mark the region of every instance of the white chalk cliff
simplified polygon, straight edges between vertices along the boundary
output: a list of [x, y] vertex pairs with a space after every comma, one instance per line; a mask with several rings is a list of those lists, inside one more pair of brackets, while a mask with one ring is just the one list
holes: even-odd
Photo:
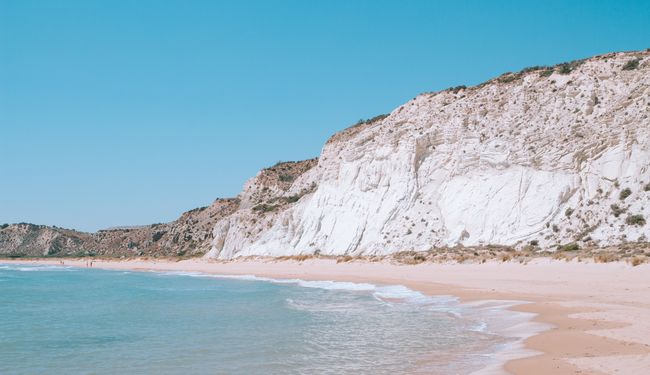
[[427, 250], [437, 247], [499, 244], [521, 247], [532, 242], [542, 248], [573, 242], [598, 246], [644, 240], [650, 236], [649, 214], [650, 179], [650, 51], [609, 54], [548, 68], [542, 67], [504, 75], [473, 88], [462, 87], [420, 95], [388, 114], [335, 134], [324, 147], [319, 158], [295, 174], [283, 178], [281, 169], [273, 171], [280, 179], [269, 178], [269, 168], [250, 180], [239, 197], [239, 210], [217, 221], [208, 257], [227, 258], [248, 255], [338, 254], [385, 254], [406, 250]]

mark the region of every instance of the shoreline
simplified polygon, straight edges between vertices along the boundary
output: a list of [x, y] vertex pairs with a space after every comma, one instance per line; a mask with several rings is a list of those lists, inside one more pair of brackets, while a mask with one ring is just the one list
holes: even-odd
[[[489, 300], [526, 302], [507, 307], [508, 310], [535, 315], [530, 321], [538, 326], [537, 330], [523, 340], [523, 347], [496, 355], [500, 368], [512, 374], [570, 374], [587, 373], [596, 375], [617, 372], [628, 374], [643, 374], [650, 365], [650, 324], [641, 317], [650, 316], [650, 264], [634, 267], [621, 263], [600, 264], [541, 260], [528, 263], [442, 264], [397, 265], [386, 263], [354, 262], [338, 264], [332, 259], [309, 259], [304, 261], [264, 259], [252, 260], [216, 261], [200, 259], [187, 260], [151, 259], [108, 260], [92, 259], [95, 268], [118, 270], [147, 271], [180, 271], [227, 275], [251, 275], [278, 279], [327, 280], [402, 285], [427, 295], [453, 295], [465, 304]], [[76, 258], [33, 258], [29, 259], [0, 259], [0, 263], [13, 263], [59, 265], [62, 260], [66, 266], [84, 267], [90, 259]], [[539, 329], [539, 323], [552, 327], [543, 331]], [[522, 358], [524, 352], [537, 354]]]

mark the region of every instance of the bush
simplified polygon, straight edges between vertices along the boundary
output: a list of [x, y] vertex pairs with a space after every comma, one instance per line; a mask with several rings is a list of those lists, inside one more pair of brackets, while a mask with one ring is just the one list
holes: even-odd
[[575, 251], [580, 250], [580, 248], [578, 244], [574, 242], [562, 246], [560, 249], [562, 251]]
[[575, 60], [570, 62], [564, 63], [557, 65], [557, 72], [560, 74], [567, 75], [580, 66], [586, 61], [584, 60]]
[[8, 227], [10, 225], [6, 223], [1, 225], [0, 224], [0, 229], [4, 229]]
[[462, 90], [465, 90], [467, 87], [465, 85], [461, 85], [459, 86], [451, 87], [447, 89], [449, 91], [455, 94]]
[[355, 125], [368, 124], [385, 119], [386, 118], [390, 115], [388, 114], [381, 114], [368, 119], [359, 119]]
[[521, 73], [527, 73], [544, 69], [548, 69], [548, 67], [544, 66], [530, 66], [532, 67], [527, 67], [521, 70]]
[[649, 183], [644, 186], [644, 191], [650, 191], [650, 183]]
[[568, 217], [570, 217], [574, 211], [572, 208], [567, 208], [565, 212], [565, 216]]
[[620, 258], [615, 254], [610, 252], [605, 252], [607, 253], [602, 253], [595, 256], [594, 259], [597, 263], [607, 263], [615, 261], [616, 261]]
[[388, 117], [390, 115], [388, 114], [382, 114], [375, 116], [371, 118], [366, 121], [367, 123], [371, 123], [382, 120]]
[[294, 176], [287, 174], [280, 174], [279, 176], [279, 180], [283, 182], [290, 182], [294, 180]]
[[620, 200], [624, 200], [631, 195], [632, 192], [631, 191], [629, 188], [625, 188], [620, 192], [619, 197]]
[[263, 212], [263, 213], [272, 211], [276, 209], [277, 207], [276, 205], [262, 204], [258, 204], [251, 209], [254, 211], [259, 212]]
[[336, 263], [346, 263], [352, 261], [354, 258], [352, 256], [348, 255], [343, 255], [345, 256], [341, 256], [337, 257], [337, 259]]
[[540, 77], [548, 77], [552, 75], [554, 71], [554, 69], [552, 68], [548, 68], [540, 72]]
[[291, 195], [293, 196], [286, 197], [285, 200], [288, 203], [294, 203], [298, 201], [301, 197], [302, 196], [296, 195]]
[[627, 210], [620, 208], [617, 204], [613, 204], [609, 207], [611, 207], [613, 214], [615, 217], [619, 217], [621, 213], [623, 213]]
[[161, 239], [166, 232], [167, 231], [158, 231], [153, 233], [152, 238], [153, 242], [156, 242]]
[[497, 81], [501, 83], [508, 83], [516, 81], [516, 80], [521, 77], [517, 74], [508, 72], [509, 73], [506, 73], [497, 78]]
[[407, 258], [403, 259], [403, 262], [407, 264], [412, 264], [410, 265], [419, 264], [425, 262], [427, 259], [426, 255], [419, 253], [415, 253], [412, 258]]
[[642, 226], [646, 224], [646, 222], [644, 216], [640, 214], [635, 214], [637, 215], [631, 215], [626, 218], [626, 224], [631, 225], [635, 225]]
[[558, 73], [564, 75], [570, 74], [572, 70], [572, 68], [570, 64], [566, 63], [559, 65]]
[[528, 243], [532, 246], [538, 246], [539, 243], [538, 240], [533, 240]]
[[629, 260], [630, 264], [635, 267], [644, 263], [645, 263], [646, 259], [645, 257], [641, 256], [635, 256]]
[[637, 69], [639, 65], [639, 59], [631, 59], [633, 60], [629, 60], [622, 68], [622, 70], [628, 71]]
[[552, 228], [553, 232], [557, 233], [557, 231], [558, 233], [560, 229], [559, 228], [556, 224], [553, 224]]
[[512, 255], [505, 253], [501, 253], [503, 254], [499, 254], [498, 259], [502, 262], [507, 262], [511, 260], [512, 260]]

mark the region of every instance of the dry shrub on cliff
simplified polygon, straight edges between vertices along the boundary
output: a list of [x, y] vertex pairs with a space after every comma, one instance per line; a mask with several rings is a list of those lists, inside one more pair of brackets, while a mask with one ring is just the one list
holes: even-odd
[[637, 266], [642, 264], [646, 262], [647, 260], [648, 259], [644, 256], [635, 256], [633, 257], [628, 259], [628, 262], [633, 266]]
[[351, 261], [355, 258], [349, 255], [343, 255], [345, 256], [341, 256], [337, 257], [337, 259], [336, 263], [346, 263]]
[[286, 261], [289, 260], [301, 262], [310, 259], [314, 258], [314, 256], [310, 254], [300, 254], [302, 255], [298, 255], [284, 256], [276, 257], [276, 260], [282, 261]]
[[557, 251], [553, 253], [552, 258], [552, 259], [557, 260], [563, 260], [567, 261], [569, 260], [569, 256], [565, 253], [563, 252]]
[[427, 254], [422, 252], [408, 251], [403, 252], [395, 253], [393, 259], [402, 264], [413, 265], [422, 263], [428, 260]]
[[499, 255], [498, 259], [502, 262], [507, 262], [511, 260], [512, 260], [512, 255], [507, 253], [503, 253]]
[[606, 253], [602, 253], [595, 255], [594, 260], [597, 263], [607, 263], [619, 260], [619, 256], [616, 254], [612, 252], [604, 252]]
[[461, 264], [465, 262], [471, 258], [468, 255], [464, 254], [457, 254], [455, 257], [455, 261], [460, 264]]

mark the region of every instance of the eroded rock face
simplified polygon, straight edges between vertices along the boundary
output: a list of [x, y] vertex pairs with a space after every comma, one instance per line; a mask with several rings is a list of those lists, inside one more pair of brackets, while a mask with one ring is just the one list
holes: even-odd
[[[294, 205], [303, 196], [315, 190], [314, 184], [303, 184], [298, 180], [318, 163], [316, 158], [304, 161], [279, 163], [259, 172], [257, 176], [249, 181], [238, 198], [222, 199], [215, 200], [212, 205], [185, 212], [176, 221], [136, 227], [126, 227], [101, 230], [96, 233], [86, 233], [68, 229], [23, 223], [0, 226], [0, 256], [98, 256], [121, 257], [150, 256], [200, 256], [209, 251], [213, 243], [213, 234], [216, 225], [226, 225], [226, 229], [239, 230], [246, 233], [254, 227], [250, 222], [261, 224], [263, 220], [256, 221], [257, 214], [280, 212]], [[230, 216], [247, 218], [230, 227], [229, 222], [221, 219]]]
[[379, 116], [331, 136], [318, 159], [283, 163], [264, 169], [248, 182], [237, 198], [216, 200], [212, 206], [189, 211], [173, 222], [142, 227], [106, 230], [91, 234], [49, 227], [16, 224], [0, 229], [0, 255], [74, 255], [78, 253], [117, 256], [154, 255], [203, 255], [224, 259], [248, 255], [278, 256], [316, 253], [338, 255], [379, 255], [408, 250], [428, 250], [435, 247], [497, 245], [522, 247], [532, 242], [546, 249], [571, 242], [601, 246], [614, 245], [629, 241], [646, 241], [650, 233], [650, 214], [645, 210], [650, 197], [650, 51], [609, 54], [550, 68], [541, 67], [507, 74], [472, 88], [459, 87], [418, 96], [387, 115]]
[[13, 224], [0, 229], [0, 255], [7, 256], [32, 256], [63, 255], [85, 251], [85, 246], [93, 241], [90, 234], [60, 228], [24, 223]]
[[91, 255], [117, 257], [150, 256], [193, 256], [206, 254], [211, 245], [213, 227], [218, 220], [233, 213], [240, 205], [237, 199], [218, 199], [211, 206], [194, 209], [183, 214], [180, 218], [173, 222], [130, 228], [121, 228], [101, 230], [96, 233], [86, 233], [67, 229], [22, 223], [9, 225], [0, 229], [0, 256], [84, 256]]
[[535, 240], [542, 248], [578, 240], [604, 246], [627, 241], [643, 241], [650, 233], [650, 227], [629, 219], [634, 215], [649, 215], [645, 210], [650, 196], [650, 171], [650, 52], [635, 52], [604, 55], [551, 68], [538, 68], [503, 76], [473, 88], [458, 88], [419, 96], [393, 111], [389, 116], [355, 126], [333, 136], [324, 147], [317, 166], [301, 174], [290, 185], [274, 191], [266, 200], [299, 197], [293, 202], [267, 209], [254, 209], [254, 193], [263, 185], [259, 176], [249, 182], [239, 198], [244, 203], [237, 212], [216, 222], [210, 257], [229, 258], [242, 255], [339, 254], [383, 254], [406, 250], [425, 250], [439, 246], [495, 244], [521, 246]]

